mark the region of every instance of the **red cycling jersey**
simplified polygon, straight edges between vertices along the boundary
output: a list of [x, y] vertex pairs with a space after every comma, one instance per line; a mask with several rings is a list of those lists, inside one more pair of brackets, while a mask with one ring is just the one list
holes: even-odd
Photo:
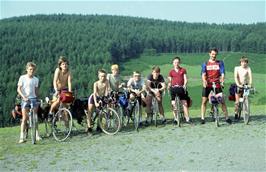
[[171, 82], [171, 86], [183, 86], [184, 84], [184, 76], [186, 73], [186, 69], [181, 67], [180, 67], [178, 71], [176, 72], [173, 68], [169, 73], [169, 77], [173, 78], [172, 79]]
[[224, 74], [224, 63], [223, 65], [222, 61], [221, 61], [216, 60], [218, 61], [212, 62], [209, 61], [207, 62], [202, 65], [202, 73], [205, 73], [206, 75], [206, 79], [208, 83], [216, 82], [220, 82], [219, 81], [221, 74]]

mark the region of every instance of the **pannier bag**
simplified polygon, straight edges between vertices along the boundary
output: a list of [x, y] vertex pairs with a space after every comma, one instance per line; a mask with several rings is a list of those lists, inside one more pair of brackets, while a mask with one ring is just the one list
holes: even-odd
[[235, 101], [235, 94], [237, 91], [237, 85], [235, 84], [231, 84], [229, 88], [229, 96], [228, 97], [229, 101]]
[[63, 103], [71, 103], [74, 99], [72, 92], [64, 91], [60, 93], [60, 101]]

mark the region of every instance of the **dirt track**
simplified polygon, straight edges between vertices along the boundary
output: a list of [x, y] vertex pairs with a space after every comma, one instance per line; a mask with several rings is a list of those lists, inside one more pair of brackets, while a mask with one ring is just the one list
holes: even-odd
[[61, 143], [54, 142], [53, 138], [45, 139], [37, 145], [31, 145], [30, 142], [20, 145], [16, 144], [15, 150], [10, 150], [4, 151], [3, 157], [0, 161], [0, 171], [8, 171], [12, 170], [17, 171], [79, 171], [100, 171], [119, 171], [123, 170], [134, 171], [202, 171], [208, 170], [209, 171], [266, 171], [266, 144], [265, 139], [266, 133], [265, 126], [266, 116], [259, 115], [251, 118], [250, 124], [246, 126], [242, 123], [235, 123], [230, 126], [223, 121], [221, 127], [216, 128], [213, 122], [208, 122], [204, 125], [199, 124], [199, 119], [194, 120], [195, 126], [184, 125], [182, 128], [174, 127], [170, 121], [166, 126], [160, 126], [156, 128], [152, 126], [141, 128], [138, 133], [129, 129], [121, 132], [114, 136], [109, 136], [97, 133], [91, 137], [81, 134], [71, 137], [67, 142]]

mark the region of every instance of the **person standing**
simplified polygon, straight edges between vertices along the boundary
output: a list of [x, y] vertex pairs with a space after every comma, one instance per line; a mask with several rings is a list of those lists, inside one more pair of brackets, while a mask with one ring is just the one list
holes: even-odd
[[[202, 94], [201, 113], [201, 124], [205, 124], [206, 102], [207, 104], [209, 93], [213, 90], [212, 85], [213, 81], [214, 82], [216, 83], [216, 87], [215, 91], [217, 93], [215, 94], [222, 93], [222, 88], [224, 80], [225, 74], [225, 70], [223, 61], [217, 60], [218, 51], [216, 48], [212, 48], [209, 52], [209, 59], [208, 61], [203, 63], [202, 66], [201, 73], [203, 89], [202, 90]], [[225, 101], [222, 101], [222, 109], [224, 113], [225, 117], [227, 123], [230, 124], [232, 123], [231, 119], [228, 117], [228, 113]]]

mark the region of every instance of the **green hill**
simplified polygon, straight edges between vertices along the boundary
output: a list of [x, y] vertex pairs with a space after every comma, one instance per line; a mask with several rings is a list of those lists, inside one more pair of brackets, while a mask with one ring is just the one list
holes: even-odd
[[132, 58], [137, 58], [144, 53], [154, 55], [161, 53], [206, 53], [210, 47], [217, 47], [220, 51], [249, 52], [266, 54], [266, 23], [260, 23], [247, 25], [239, 24], [225, 24], [219, 25], [215, 24], [197, 23], [175, 22], [132, 17], [111, 16], [101, 15], [62, 15], [40, 15], [10, 18], [0, 20], [0, 59], [1, 63], [0, 68], [0, 126], [7, 124], [10, 117], [10, 111], [13, 107], [18, 78], [24, 71], [26, 62], [33, 61], [37, 64], [37, 75], [40, 80], [40, 93], [42, 98], [48, 95], [57, 61], [60, 55], [64, 55], [69, 59], [74, 79], [73, 82], [74, 87], [78, 89], [78, 96], [86, 96], [90, 94], [93, 82], [96, 78], [96, 71], [100, 68], [104, 68], [108, 70], [111, 63], [118, 63], [122, 64]]

